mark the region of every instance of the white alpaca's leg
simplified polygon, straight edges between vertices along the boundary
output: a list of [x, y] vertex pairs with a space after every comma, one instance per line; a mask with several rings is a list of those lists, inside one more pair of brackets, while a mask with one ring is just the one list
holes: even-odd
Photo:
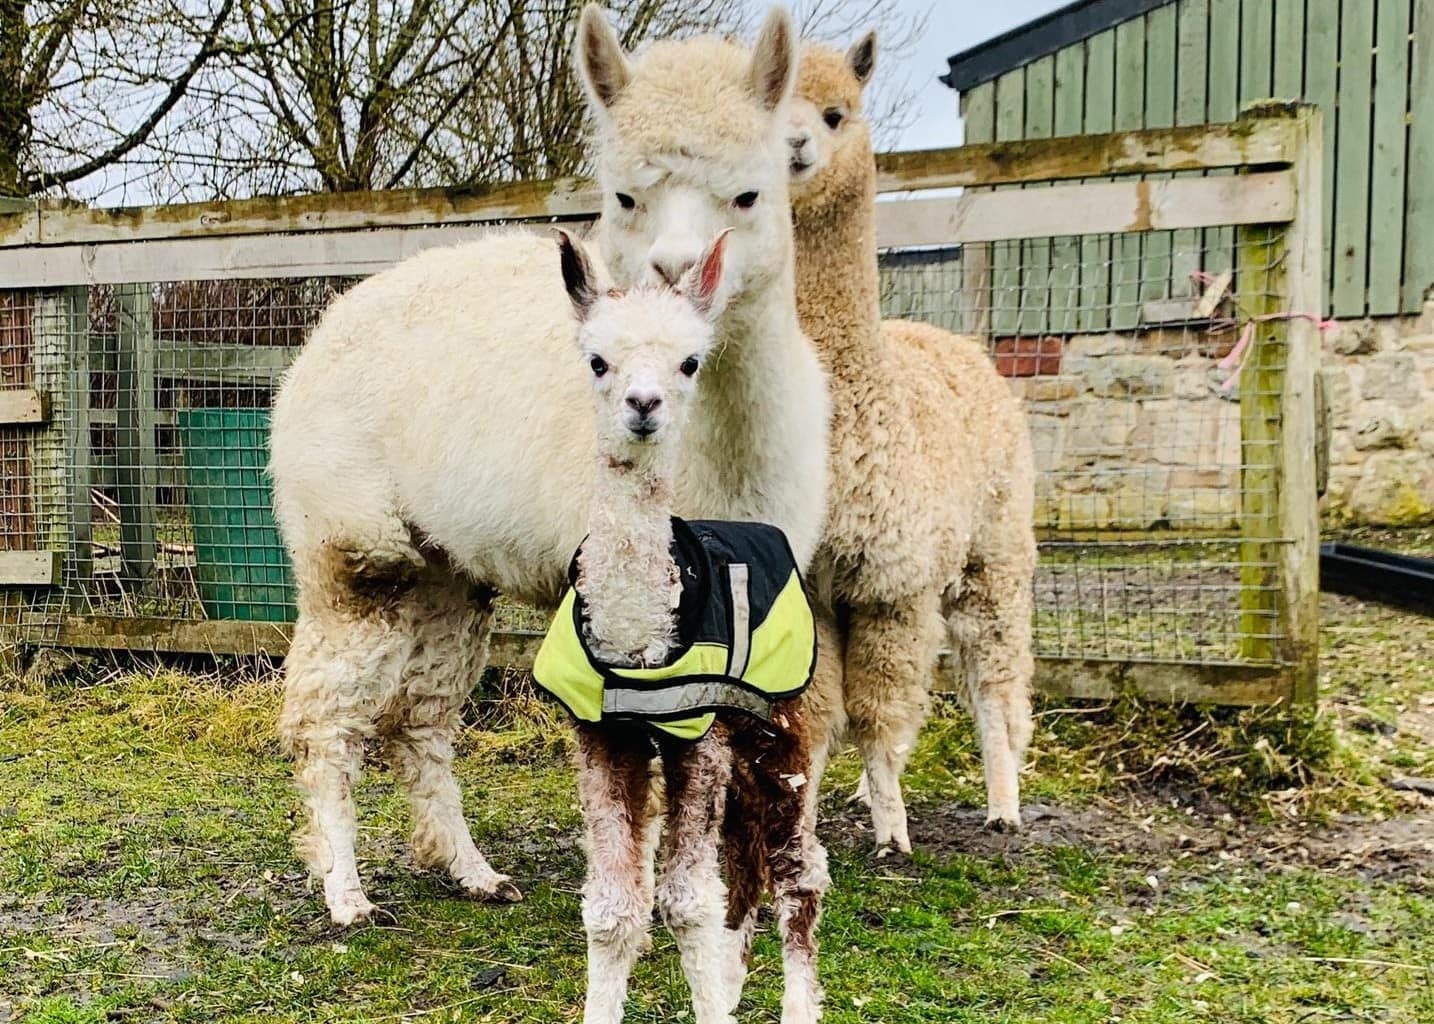
[[649, 945], [648, 925], [653, 901], [651, 855], [652, 752], [645, 737], [638, 731], [613, 732], [579, 725], [577, 759], [579, 796], [583, 811], [588, 864], [582, 910], [587, 939], [587, 988], [583, 1024], [621, 1024], [631, 968]]
[[469, 894], [505, 902], [521, 901], [521, 893], [508, 877], [495, 871], [475, 844], [463, 812], [461, 792], [453, 773], [453, 742], [460, 725], [461, 709], [473, 685], [480, 679], [486, 660], [491, 607], [487, 601], [471, 597], [463, 584], [445, 582], [420, 586], [403, 603], [400, 622], [415, 642], [404, 665], [400, 690], [395, 700], [389, 732], [389, 750], [395, 769], [406, 786], [413, 820], [412, 845], [416, 860], [424, 867], [445, 871]]
[[355, 849], [357, 826], [353, 792], [361, 771], [365, 738], [372, 734], [373, 695], [382, 687], [384, 675], [392, 673], [398, 645], [389, 633], [361, 622], [320, 621], [301, 617], [285, 667], [285, 699], [279, 722], [279, 737], [295, 762], [295, 778], [305, 802], [306, 820], [296, 838], [296, 849], [324, 889], [326, 904], [334, 923], [343, 927], [367, 919], [375, 909], [360, 884]]
[[1033, 669], [1030, 584], [1018, 573], [1000, 573], [989, 567], [967, 580], [961, 597], [947, 618], [952, 649], [959, 650], [965, 678], [960, 679], [979, 734], [988, 801], [987, 826], [997, 830], [1014, 830], [1021, 827], [1019, 773], [1032, 732], [1030, 685]]
[[696, 1024], [732, 1024], [731, 1011], [736, 1001], [729, 993], [731, 974], [726, 961], [728, 950], [723, 921], [726, 893], [718, 866], [720, 837], [731, 765], [731, 750], [726, 744], [724, 727], [718, 724], [706, 737], [689, 747], [665, 744], [662, 759], [668, 803], [668, 853], [657, 895], [658, 907], [679, 949], [684, 974], [691, 990]]
[[852, 612], [847, 639], [845, 693], [851, 727], [863, 756], [877, 850], [895, 848], [907, 853], [911, 849], [900, 778], [928, 712], [930, 682], [941, 640], [941, 622], [937, 595], [924, 593], [904, 605], [856, 608]]
[[784, 988], [781, 1024], [815, 1024], [820, 1020], [823, 995], [817, 969], [817, 933], [823, 896], [830, 883], [826, 853], [808, 824], [805, 795], [789, 790], [791, 776], [811, 771], [807, 740], [799, 731], [784, 748], [779, 746], [769, 763], [764, 794], [767, 803], [768, 843], [767, 855], [778, 920], [782, 936]]

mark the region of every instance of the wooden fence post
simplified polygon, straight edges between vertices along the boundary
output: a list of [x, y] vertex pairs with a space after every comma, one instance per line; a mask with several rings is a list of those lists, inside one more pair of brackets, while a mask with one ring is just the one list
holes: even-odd
[[[1316, 697], [1318, 640], [1318, 511], [1316, 490], [1314, 393], [1319, 354], [1318, 324], [1300, 316], [1254, 322], [1252, 344], [1240, 380], [1241, 438], [1242, 443], [1241, 656], [1249, 661], [1279, 661], [1290, 677], [1290, 699], [1307, 704]], [[1296, 123], [1290, 156], [1296, 191], [1294, 218], [1286, 225], [1257, 225], [1238, 229], [1238, 256], [1241, 313], [1246, 317], [1272, 317], [1282, 314], [1322, 315], [1321, 226], [1321, 129], [1318, 111], [1309, 106], [1287, 106], [1254, 108], [1243, 116], [1287, 116]]]
[[148, 579], [155, 555], [155, 511], [159, 469], [156, 441], [157, 412], [156, 349], [153, 327], [153, 288], [147, 283], [116, 286], [118, 329], [116, 356], [117, 421], [115, 478], [119, 510], [122, 559], [121, 579], [137, 588]]

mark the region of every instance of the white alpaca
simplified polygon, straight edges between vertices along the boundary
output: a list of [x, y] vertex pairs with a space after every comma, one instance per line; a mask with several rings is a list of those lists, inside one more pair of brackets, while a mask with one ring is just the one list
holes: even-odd
[[[780, 535], [749, 524], [683, 523], [680, 542], [672, 519], [675, 475], [714, 346], [709, 314], [721, 272], [722, 236], [675, 290], [667, 285], [601, 292], [580, 244], [563, 239], [563, 270], [579, 318], [578, 347], [593, 379], [597, 442], [589, 531], [575, 562], [575, 595], [564, 605], [534, 670], [539, 682], [565, 700], [577, 718], [579, 791], [585, 820], [588, 869], [582, 910], [588, 938], [588, 986], [584, 1024], [619, 1024], [632, 966], [646, 946], [654, 889], [654, 850], [658, 819], [654, 788], [665, 792], [668, 835], [665, 865], [654, 892], [664, 920], [674, 937], [692, 996], [696, 1024], [731, 1024], [742, 987], [757, 901], [769, 886], [777, 901], [784, 944], [784, 1024], [806, 1024], [820, 1017], [815, 932], [827, 879], [826, 860], [803, 809], [812, 768], [803, 702], [793, 696], [811, 672], [811, 619], [789, 560], [771, 560], [809, 627], [779, 650], [753, 651], [751, 656], [786, 662], [775, 687], [784, 694], [762, 705], [768, 723], [734, 707], [752, 698], [748, 690], [715, 692], [720, 685], [704, 674], [697, 683], [643, 684], [639, 700], [675, 701], [688, 717], [655, 721], [611, 701], [627, 691], [595, 670], [684, 668], [676, 654], [699, 658], [693, 639], [679, 639], [681, 614], [704, 616], [709, 583], [724, 575], [702, 554], [683, 564], [706, 566], [711, 580], [683, 579], [674, 551], [703, 549], [712, 531], [729, 542], [738, 532], [780, 540]], [[769, 617], [750, 633], [753, 644], [777, 618], [775, 604]], [[733, 888], [728, 900], [718, 867], [725, 856]], [[746, 607], [748, 591], [734, 592], [731, 607]], [[734, 624], [734, 643], [747, 643], [749, 633]], [[749, 559], [727, 571], [759, 571]], [[655, 788], [654, 758], [661, 758], [661, 780]]]
[[1033, 527], [1034, 465], [1026, 416], [978, 342], [923, 324], [880, 320], [875, 220], [876, 167], [860, 100], [875, 65], [875, 38], [868, 34], [845, 55], [817, 46], [804, 51], [792, 114], [793, 207], [801, 318], [830, 372], [833, 391], [831, 510], [818, 562], [831, 577], [833, 595], [845, 614], [844, 703], [867, 769], [859, 795], [869, 797], [877, 847], [911, 850], [900, 776], [927, 713], [929, 687], [942, 639], [951, 645], [957, 678], [979, 728], [987, 786], [989, 827], [1020, 827], [1018, 770], [1031, 735], [1032, 597], [1036, 549]]
[[[493, 596], [500, 592], [539, 606], [558, 600], [569, 556], [585, 531], [595, 441], [587, 409], [588, 373], [570, 357], [575, 327], [551, 238], [515, 233], [421, 255], [356, 286], [332, 305], [285, 378], [274, 405], [271, 467], [276, 513], [295, 567], [300, 612], [286, 666], [286, 697], [279, 726], [308, 809], [299, 845], [338, 925], [364, 920], [375, 910], [360, 884], [355, 852], [356, 820], [352, 794], [368, 739], [381, 739], [411, 797], [414, 855], [423, 866], [446, 870], [469, 894], [516, 901], [520, 891], [491, 867], [472, 841], [451, 767], [460, 706], [485, 665]], [[785, 11], [772, 12], [752, 53], [714, 38], [658, 43], [638, 62], [629, 62], [599, 10], [588, 8], [580, 24], [580, 65], [598, 117], [598, 164], [606, 192], [601, 244], [619, 282], [681, 276], [720, 229], [730, 228], [714, 359], [694, 405], [673, 501], [682, 515], [766, 521], [783, 529], [803, 563], [819, 542], [825, 502], [827, 399], [820, 363], [797, 325], [786, 173], [785, 108], [795, 69], [794, 34]]]

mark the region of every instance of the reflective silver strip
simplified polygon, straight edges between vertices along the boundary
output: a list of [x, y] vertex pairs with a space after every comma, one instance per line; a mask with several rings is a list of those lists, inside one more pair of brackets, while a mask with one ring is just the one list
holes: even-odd
[[731, 605], [732, 609], [732, 638], [727, 675], [734, 678], [742, 678], [748, 665], [750, 636], [749, 567], [742, 563], [732, 563], [728, 567]]
[[770, 702], [764, 697], [732, 684], [716, 681], [709, 681], [676, 685], [659, 689], [637, 689], [615, 688], [609, 683], [603, 691], [603, 714], [615, 713], [642, 716], [667, 716], [694, 709], [721, 706], [747, 711], [765, 721], [770, 718]]

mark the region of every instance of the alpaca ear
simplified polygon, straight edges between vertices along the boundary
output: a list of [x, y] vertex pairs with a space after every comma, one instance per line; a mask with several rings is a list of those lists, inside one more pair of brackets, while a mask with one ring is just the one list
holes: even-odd
[[859, 84], [865, 87], [875, 70], [877, 53], [876, 42], [876, 30], [869, 31], [850, 48], [847, 54], [847, 62]]
[[683, 289], [699, 312], [710, 318], [716, 314], [715, 299], [720, 287], [724, 268], [726, 239], [733, 229], [727, 227], [710, 244], [703, 255], [688, 273]]
[[750, 85], [754, 94], [766, 110], [775, 110], [785, 102], [793, 90], [797, 63], [795, 32], [790, 15], [784, 7], [774, 6], [767, 15], [754, 48], [750, 70]]
[[597, 298], [597, 291], [592, 264], [583, 245], [573, 235], [562, 229], [555, 229], [559, 250], [562, 276], [566, 290], [579, 321], [585, 320]]
[[596, 4], [589, 4], [583, 9], [578, 28], [577, 60], [579, 75], [594, 110], [607, 110], [632, 78], [631, 68], [618, 37], [602, 8]]

